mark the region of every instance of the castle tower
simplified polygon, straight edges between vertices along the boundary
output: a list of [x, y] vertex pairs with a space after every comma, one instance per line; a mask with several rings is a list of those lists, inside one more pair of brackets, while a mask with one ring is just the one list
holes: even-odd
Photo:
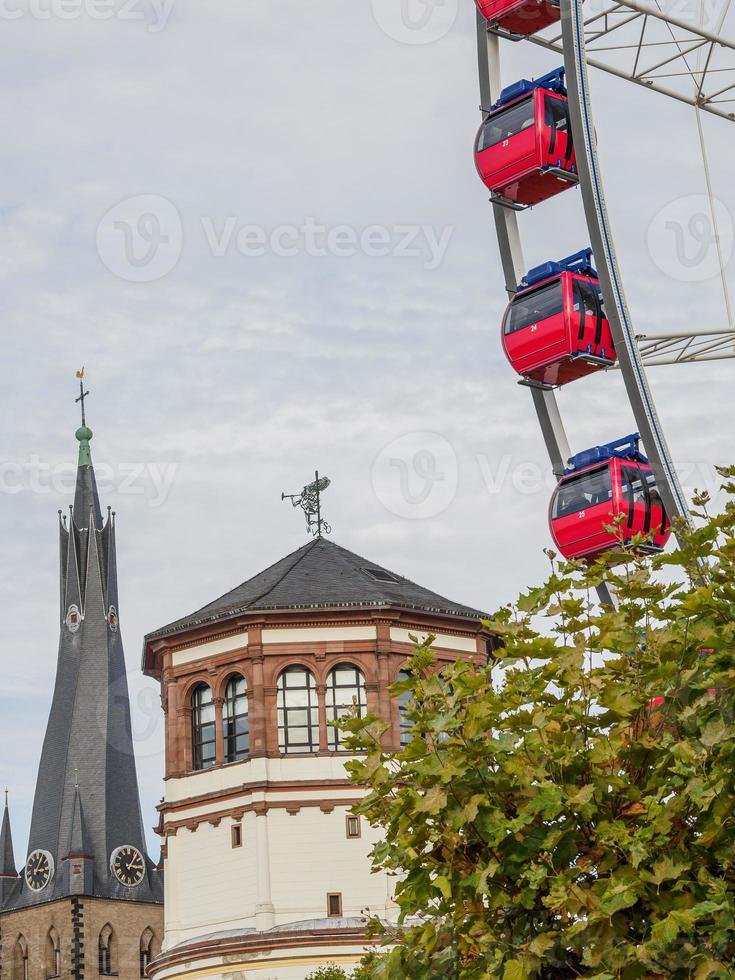
[[164, 949], [152, 968], [153, 980], [230, 974], [238, 969], [259, 980], [302, 980], [317, 966], [331, 961], [352, 968], [368, 944], [363, 911], [394, 919], [393, 878], [371, 874], [369, 853], [378, 833], [349, 811], [363, 793], [347, 777], [339, 733], [328, 724], [355, 703], [377, 714], [390, 726], [385, 745], [396, 749], [411, 737], [400, 704], [390, 691], [412, 653], [410, 634], [436, 634], [434, 649], [440, 663], [462, 658], [483, 666], [496, 640], [480, 624], [481, 612], [450, 601], [319, 536], [290, 555], [198, 611], [146, 636], [143, 659], [145, 673], [160, 680], [166, 715], [166, 788], [159, 828], [164, 841], [166, 884]]
[[103, 521], [90, 451], [92, 432], [84, 423], [76, 433], [79, 453], [75, 498], [68, 519], [60, 517], [60, 635], [55, 688], [39, 766], [25, 866], [19, 876], [11, 877], [14, 870], [7, 809], [0, 838], [0, 968], [2, 980], [34, 980], [49, 977], [116, 975], [127, 980], [137, 980], [161, 939], [162, 889], [159, 872], [147, 855], [133, 750], [128, 692], [120, 627], [114, 515], [109, 512]]

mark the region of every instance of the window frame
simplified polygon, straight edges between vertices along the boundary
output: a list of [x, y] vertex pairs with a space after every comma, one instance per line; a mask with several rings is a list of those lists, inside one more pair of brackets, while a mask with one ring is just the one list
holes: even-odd
[[[222, 716], [224, 749], [224, 760], [227, 764], [247, 760], [250, 754], [249, 706], [247, 680], [240, 672], [229, 676], [226, 684]], [[237, 750], [237, 743], [243, 737], [247, 746], [244, 750]], [[243, 732], [238, 732], [238, 720], [247, 719]], [[241, 692], [237, 693], [237, 685], [242, 682], [243, 688]], [[244, 707], [244, 711], [238, 711], [238, 707]], [[234, 684], [236, 689], [231, 693]]]
[[[155, 935], [149, 926], [144, 931], [141, 936], [139, 947], [139, 971], [141, 980], [146, 980], [147, 976], [147, 969], [151, 964], [153, 957], [153, 944]], [[150, 933], [147, 943], [144, 942], [147, 933]]]
[[[358, 667], [352, 663], [346, 661], [335, 664], [330, 670], [327, 676], [325, 694], [326, 715], [328, 724], [327, 733], [328, 750], [335, 752], [344, 752], [349, 750], [342, 747], [343, 735], [339, 728], [328, 725], [345, 715], [352, 707], [357, 706], [359, 710], [359, 717], [363, 717], [367, 712], [367, 695], [365, 673]], [[336, 672], [348, 670], [353, 672], [354, 682], [350, 684], [336, 684]], [[337, 699], [340, 691], [353, 691], [353, 697], [350, 703]], [[358, 700], [353, 699], [355, 692]]]
[[[193, 689], [190, 696], [191, 718], [192, 770], [197, 771], [204, 771], [216, 765], [216, 726], [216, 712], [212, 688], [204, 682], [200, 682]], [[211, 708], [212, 721], [202, 721], [202, 715], [206, 708]], [[212, 755], [205, 758], [202, 750], [209, 745], [212, 749]], [[206, 690], [209, 695], [209, 701], [203, 702], [198, 698]], [[204, 738], [204, 730], [211, 728], [211, 738]]]
[[[398, 707], [399, 731], [399, 746], [401, 750], [407, 747], [413, 739], [413, 735], [411, 731], [413, 727], [413, 722], [405, 720], [405, 714], [407, 706], [412, 700], [409, 692], [403, 692], [397, 695], [396, 699]], [[401, 669], [397, 675], [396, 682], [410, 679], [412, 675], [409, 670]]]
[[[327, 893], [327, 918], [343, 918], [343, 900], [341, 892], [333, 892], [331, 893]], [[335, 901], [338, 909], [338, 911], [332, 911], [332, 904], [333, 900]]]
[[54, 926], [51, 926], [47, 933], [47, 943], [50, 948], [47, 952], [52, 952], [53, 964], [47, 964], [47, 971], [50, 965], [52, 972], [46, 972], [46, 980], [54, 980], [61, 976], [61, 956], [60, 941], [58, 933]]
[[[590, 510], [600, 506], [608, 506], [611, 511], [615, 507], [613, 477], [609, 460], [605, 463], [563, 480], [558, 487], [553, 500], [551, 520], [558, 520], [570, 517], [583, 511]], [[609, 495], [606, 501], [602, 501], [581, 503], [581, 495], [584, 491], [585, 483], [590, 484], [591, 479], [606, 472], [607, 480], [604, 489]], [[562, 512], [560, 505], [562, 498], [562, 492], [571, 487], [577, 487], [576, 503], [573, 510], [568, 504]]]
[[[558, 277], [535, 288], [524, 290], [515, 295], [509, 306], [503, 326], [503, 332], [506, 337], [513, 335], [556, 316], [563, 315], [565, 310], [565, 303], [562, 277]], [[544, 298], [552, 292], [556, 294], [553, 308], [549, 307], [546, 311], [537, 309], [538, 305], [536, 301], [540, 297]], [[530, 314], [523, 315], [519, 312], [526, 301], [533, 304], [534, 308], [532, 312], [537, 314], [534, 319]], [[523, 323], [513, 322], [522, 319]]]
[[102, 927], [99, 934], [98, 941], [98, 971], [100, 976], [115, 976], [113, 969], [113, 951], [114, 931], [109, 923]]
[[[279, 752], [283, 755], [305, 755], [319, 752], [320, 744], [319, 700], [316, 681], [313, 671], [302, 663], [294, 663], [283, 668], [278, 675], [276, 687], [276, 716]], [[289, 704], [288, 694], [299, 691], [305, 692], [305, 704]], [[307, 741], [291, 741], [288, 733], [296, 729], [305, 730], [307, 734]], [[306, 712], [306, 724], [289, 723], [289, 715], [297, 712]], [[298, 673], [306, 680], [303, 685], [289, 684], [286, 679], [294, 676]]]
[[[476, 145], [476, 152], [481, 153], [499, 145], [528, 130], [534, 130], [534, 140], [537, 118], [535, 92], [532, 92], [510, 105], [490, 114], [485, 120], [480, 128]], [[508, 133], [508, 126], [503, 126], [500, 130], [500, 134], [490, 142], [485, 141], [487, 129], [500, 119], [521, 115], [517, 110], [524, 109], [530, 106], [532, 121], [531, 125], [522, 125]], [[529, 114], [524, 112], [521, 117], [526, 121]]]

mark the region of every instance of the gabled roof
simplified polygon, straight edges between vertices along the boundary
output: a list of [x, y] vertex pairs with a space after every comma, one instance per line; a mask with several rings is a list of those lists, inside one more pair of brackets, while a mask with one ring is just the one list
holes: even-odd
[[215, 622], [248, 612], [257, 612], [351, 608], [356, 609], [390, 608], [430, 613], [475, 621], [487, 617], [486, 613], [449, 600], [330, 541], [319, 537], [195, 612], [146, 635], [146, 643], [202, 625]]

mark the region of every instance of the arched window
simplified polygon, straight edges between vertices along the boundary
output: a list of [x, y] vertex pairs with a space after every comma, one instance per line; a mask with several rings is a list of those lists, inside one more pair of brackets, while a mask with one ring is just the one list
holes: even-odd
[[200, 684], [194, 690], [192, 696], [192, 725], [193, 769], [198, 770], [206, 769], [215, 764], [216, 756], [215, 710], [210, 687], [205, 684]]
[[277, 689], [278, 727], [280, 751], [284, 753], [307, 753], [319, 751], [319, 739], [318, 700], [314, 675], [306, 668], [296, 665], [287, 668], [279, 675]]
[[154, 934], [151, 928], [147, 927], [143, 933], [140, 940], [140, 978], [147, 978], [147, 969], [151, 962], [153, 957], [153, 952]]
[[[401, 747], [407, 746], [412, 740], [413, 736], [411, 731], [412, 727], [412, 721], [406, 716], [412, 699], [410, 692], [406, 691], [398, 695], [399, 722], [400, 734], [400, 743]], [[397, 679], [398, 682], [409, 680], [411, 676], [409, 672], [403, 670], [399, 672]]]
[[59, 937], [58, 933], [53, 926], [49, 930], [46, 939], [45, 962], [46, 960], [46, 978], [52, 978], [61, 977], [61, 954]]
[[13, 980], [29, 980], [28, 955], [28, 948], [27, 943], [23, 935], [19, 935], [14, 946], [13, 953]]
[[103, 976], [109, 976], [113, 975], [114, 952], [114, 931], [109, 923], [102, 928], [99, 936], [98, 945], [98, 952], [99, 974]]
[[[356, 706], [360, 717], [365, 714], [367, 705], [365, 683], [364, 676], [360, 670], [350, 664], [342, 663], [333, 668], [328, 675], [326, 689], [326, 701], [327, 721], [332, 722], [336, 721]], [[343, 738], [343, 734], [337, 727], [328, 727], [328, 741], [330, 749], [334, 751], [340, 750]]]
[[247, 686], [244, 677], [235, 674], [229, 681], [226, 688], [224, 711], [224, 732], [225, 762], [233, 762], [247, 758], [249, 750], [249, 728]]

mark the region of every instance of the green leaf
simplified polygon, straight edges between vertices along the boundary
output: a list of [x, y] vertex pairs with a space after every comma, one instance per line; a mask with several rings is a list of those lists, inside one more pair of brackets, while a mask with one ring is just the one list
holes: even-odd
[[505, 963], [503, 974], [503, 980], [531, 980], [533, 975], [524, 964], [519, 960], [512, 960]]

